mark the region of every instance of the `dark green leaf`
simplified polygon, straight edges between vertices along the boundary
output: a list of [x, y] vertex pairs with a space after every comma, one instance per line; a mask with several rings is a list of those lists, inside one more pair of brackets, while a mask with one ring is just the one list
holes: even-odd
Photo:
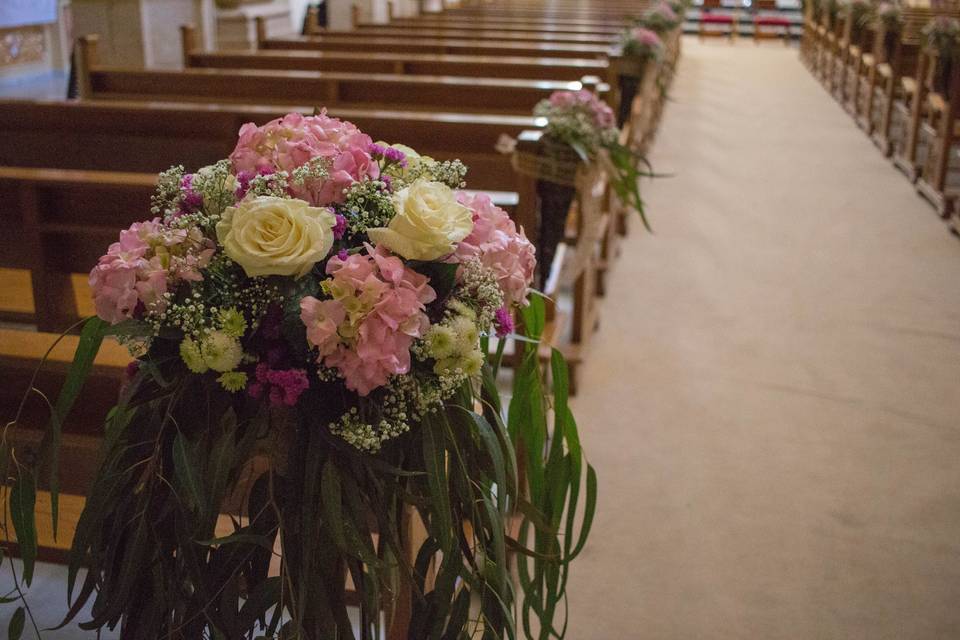
[[11, 618], [8, 627], [8, 636], [9, 640], [18, 640], [21, 638], [25, 623], [25, 611], [24, 607], [18, 607]]
[[51, 509], [53, 536], [57, 537], [59, 514], [59, 450], [63, 424], [76, 400], [93, 365], [94, 361], [109, 327], [107, 323], [97, 317], [92, 317], [84, 323], [72, 364], [69, 369], [52, 413], [49, 425], [40, 447], [41, 456], [49, 467], [49, 489], [51, 500]]
[[31, 470], [21, 468], [20, 473], [14, 483], [10, 493], [10, 511], [23, 565], [23, 582], [29, 586], [32, 580], [37, 553], [37, 538], [35, 518], [36, 488], [36, 479]]

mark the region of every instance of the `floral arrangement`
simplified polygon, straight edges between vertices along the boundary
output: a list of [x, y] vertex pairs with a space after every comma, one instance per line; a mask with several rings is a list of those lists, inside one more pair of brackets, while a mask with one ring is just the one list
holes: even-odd
[[640, 20], [640, 25], [659, 34], [663, 34], [668, 32], [680, 25], [681, 19], [678, 14], [669, 3], [662, 1], [653, 5], [642, 14]]
[[[362, 637], [378, 637], [381, 602], [395, 600], [405, 584], [413, 594], [413, 623], [421, 632], [463, 638], [478, 615], [488, 637], [515, 637], [513, 587], [507, 571], [506, 547], [523, 550], [522, 616], [552, 630], [570, 562], [585, 541], [595, 500], [595, 476], [583, 463], [566, 397], [565, 367], [556, 353], [552, 364], [553, 398], [549, 403], [536, 341], [543, 326], [543, 304], [528, 294], [536, 263], [534, 247], [489, 196], [462, 192], [466, 169], [459, 161], [437, 162], [405, 146], [376, 143], [348, 121], [294, 113], [260, 126], [245, 124], [231, 157], [190, 174], [177, 166], [161, 174], [149, 219], [122, 231], [89, 275], [98, 316], [85, 324], [80, 346], [51, 426], [56, 434], [104, 336], [115, 335], [135, 357], [119, 404], [107, 419], [105, 458], [73, 540], [69, 589], [73, 595], [79, 566], [89, 567], [67, 621], [92, 600], [91, 630], [122, 625], [121, 637], [354, 637], [346, 612], [345, 573], [350, 573], [360, 601]], [[517, 339], [514, 392], [506, 423], [495, 379], [509, 338]], [[411, 565], [404, 549], [408, 519], [421, 519], [427, 533]], [[243, 506], [230, 513], [233, 532], [216, 536], [220, 512], [239, 495]], [[583, 474], [587, 474], [586, 518], [579, 534], [573, 528]], [[36, 476], [21, 468], [15, 488], [26, 492]], [[277, 547], [283, 550], [280, 576], [267, 573]], [[18, 538], [28, 540], [32, 514], [21, 514]], [[508, 517], [522, 522], [518, 539], [509, 538]], [[524, 339], [514, 334], [515, 314], [523, 314]], [[594, 115], [607, 123], [611, 115], [593, 104]], [[426, 581], [429, 563], [438, 564], [433, 582]], [[555, 445], [543, 447], [549, 428]], [[28, 544], [23, 564], [33, 566]]]
[[883, 25], [885, 29], [888, 33], [894, 33], [899, 32], [901, 26], [902, 16], [901, 8], [898, 3], [886, 0], [876, 3], [864, 3], [863, 10], [856, 10], [852, 12], [852, 17], [857, 20], [857, 24], [862, 28], [868, 28], [879, 23]]
[[888, 32], [894, 33], [899, 32], [902, 25], [902, 12], [899, 3], [886, 1], [882, 1], [876, 5], [874, 10], [876, 17], [885, 27]]
[[960, 51], [960, 19], [944, 16], [937, 16], [925, 25], [922, 32], [926, 46], [934, 50], [945, 60], [953, 60]]
[[638, 211], [646, 228], [650, 229], [639, 192], [638, 179], [643, 176], [651, 176], [645, 159], [639, 154], [619, 142], [620, 133], [612, 109], [589, 90], [556, 92], [535, 106], [534, 115], [545, 120], [545, 138], [572, 148], [584, 162], [598, 159], [608, 163], [611, 170], [611, 183], [620, 198]]
[[663, 57], [664, 45], [660, 37], [655, 31], [642, 27], [634, 27], [625, 31], [621, 39], [621, 50], [623, 55], [644, 61], [650, 60], [657, 61]]

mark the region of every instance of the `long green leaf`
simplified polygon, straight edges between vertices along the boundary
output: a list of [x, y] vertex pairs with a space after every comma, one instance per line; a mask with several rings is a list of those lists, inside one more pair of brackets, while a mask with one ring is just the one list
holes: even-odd
[[59, 452], [63, 424], [80, 393], [93, 365], [94, 361], [109, 327], [106, 322], [97, 317], [92, 317], [84, 323], [72, 363], [68, 371], [62, 388], [54, 406], [49, 425], [40, 447], [41, 456], [49, 466], [49, 486], [53, 535], [56, 541], [59, 517]]
[[9, 498], [11, 515], [23, 565], [23, 582], [29, 586], [32, 582], [37, 554], [37, 537], [35, 515], [36, 493], [36, 478], [32, 471], [21, 467], [20, 472], [11, 489]]

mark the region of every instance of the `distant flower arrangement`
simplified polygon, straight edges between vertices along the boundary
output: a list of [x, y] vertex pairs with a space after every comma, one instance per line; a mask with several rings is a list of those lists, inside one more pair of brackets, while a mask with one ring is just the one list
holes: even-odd
[[663, 34], [679, 26], [682, 20], [675, 9], [667, 2], [662, 1], [655, 4], [644, 12], [639, 21], [642, 26], [659, 34]]
[[556, 92], [535, 106], [534, 115], [545, 119], [544, 133], [546, 138], [572, 148], [583, 161], [596, 161], [605, 163], [611, 168], [611, 183], [621, 200], [638, 211], [645, 226], [649, 228], [639, 190], [639, 177], [651, 175], [646, 159], [628, 146], [620, 142], [620, 131], [616, 124], [616, 118], [611, 108], [590, 91], [582, 90], [577, 92], [566, 91]]
[[621, 49], [624, 56], [642, 60], [661, 60], [664, 53], [664, 44], [657, 32], [643, 27], [634, 27], [627, 30], [621, 38]]

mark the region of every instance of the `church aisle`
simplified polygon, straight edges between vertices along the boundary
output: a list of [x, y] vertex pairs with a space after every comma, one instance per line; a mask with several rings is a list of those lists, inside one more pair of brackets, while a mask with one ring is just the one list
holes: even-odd
[[685, 639], [940, 638], [960, 636], [960, 515], [960, 243], [800, 63], [795, 48], [687, 40], [653, 159], [656, 170], [676, 175], [648, 185], [646, 192], [656, 236], [633, 232], [616, 267], [591, 356], [582, 369], [581, 395], [575, 401], [585, 446], [600, 475], [600, 506], [591, 541], [571, 572], [571, 639]]

